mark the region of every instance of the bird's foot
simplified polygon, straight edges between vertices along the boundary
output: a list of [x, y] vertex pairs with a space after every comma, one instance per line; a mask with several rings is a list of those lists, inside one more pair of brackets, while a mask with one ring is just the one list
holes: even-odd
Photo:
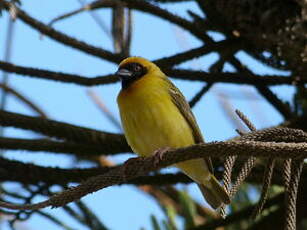
[[154, 164], [156, 167], [163, 158], [163, 155], [169, 150], [172, 148], [168, 147], [163, 147], [161, 148], [160, 148], [154, 151]]

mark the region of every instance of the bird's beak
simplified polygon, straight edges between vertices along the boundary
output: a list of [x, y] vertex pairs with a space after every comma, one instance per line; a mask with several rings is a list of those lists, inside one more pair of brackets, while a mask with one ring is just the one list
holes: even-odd
[[130, 71], [126, 69], [122, 68], [123, 69], [120, 69], [114, 74], [120, 77], [122, 79], [126, 79], [132, 77], [133, 73]]

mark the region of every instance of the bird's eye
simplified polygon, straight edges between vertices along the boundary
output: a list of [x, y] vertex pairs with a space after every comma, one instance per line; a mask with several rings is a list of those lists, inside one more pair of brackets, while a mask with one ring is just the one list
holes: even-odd
[[139, 65], [135, 65], [134, 68], [135, 73], [136, 72], [140, 72], [142, 69], [143, 68]]

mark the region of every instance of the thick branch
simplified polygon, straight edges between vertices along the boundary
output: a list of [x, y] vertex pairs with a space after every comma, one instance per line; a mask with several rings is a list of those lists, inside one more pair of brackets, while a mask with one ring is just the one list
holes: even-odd
[[[62, 185], [73, 182], [80, 183], [91, 177], [100, 175], [115, 167], [98, 167], [83, 169], [79, 168], [63, 169], [55, 167], [45, 167], [27, 163], [23, 163], [18, 161], [0, 158], [0, 180], [10, 182], [18, 182], [26, 184], [37, 184], [42, 182], [48, 184], [53, 185], [57, 184]], [[183, 173], [177, 173], [175, 174], [156, 174], [152, 176], [143, 176], [121, 183], [123, 184], [146, 185], [167, 185], [181, 183], [189, 183], [194, 182]], [[253, 169], [253, 174], [249, 175], [246, 181], [253, 184], [261, 184], [263, 175], [264, 168], [260, 165]], [[282, 186], [283, 185], [281, 173], [274, 175], [272, 182], [273, 184]], [[307, 168], [304, 166], [303, 173], [303, 180], [307, 180]], [[216, 175], [218, 179], [221, 179], [222, 173], [218, 171]], [[238, 174], [238, 170], [234, 170], [232, 173], [235, 178]]]
[[177, 149], [172, 149], [165, 152], [161, 161], [157, 162], [155, 155], [145, 158], [139, 158], [129, 159], [129, 162], [123, 165], [115, 167], [104, 174], [88, 179], [87, 181], [76, 187], [71, 187], [67, 190], [53, 196], [50, 199], [37, 204], [29, 205], [18, 205], [0, 202], [0, 206], [5, 208], [21, 210], [46, 208], [47, 206], [58, 207], [63, 206], [88, 194], [116, 184], [120, 184], [124, 182], [147, 174], [150, 172], [179, 162], [197, 158], [210, 157], [223, 157], [235, 155], [246, 157], [254, 156], [255, 157], [272, 157], [285, 159], [290, 157], [293, 158], [307, 158], [307, 143], [285, 143], [267, 142], [245, 141], [237, 141], [233, 142], [224, 142], [204, 143], [183, 148]]
[[26, 150], [34, 152], [41, 151], [55, 153], [61, 153], [72, 154], [76, 156], [81, 156], [90, 157], [104, 155], [108, 155], [117, 154], [122, 151], [118, 152], [119, 149], [112, 151], [112, 149], [107, 149], [107, 150], [100, 145], [96, 144], [91, 144], [71, 142], [63, 142], [55, 141], [44, 139], [30, 139], [8, 138], [0, 137], [0, 145], [1, 149], [14, 150]]
[[[97, 167], [85, 169], [77, 168], [65, 169], [54, 167], [45, 167], [27, 163], [23, 163], [18, 161], [5, 159], [6, 158], [0, 158], [0, 180], [5, 181], [18, 182], [26, 184], [37, 184], [42, 182], [48, 184], [53, 185], [57, 184], [61, 185], [65, 185], [68, 183], [80, 183], [91, 177], [99, 175], [105, 173], [115, 167]], [[193, 181], [181, 172], [176, 174], [159, 174], [152, 176], [142, 176], [132, 180], [123, 183], [126, 184], [145, 185], [165, 185], [177, 183], [190, 183]]]
[[65, 169], [50, 167], [43, 167], [28, 163], [23, 163], [18, 161], [12, 160], [8, 160], [0, 157], [0, 169], [1, 173], [0, 178], [1, 181], [16, 181], [27, 184], [37, 184], [41, 182], [52, 185], [53, 184], [60, 184], [64, 185], [70, 182], [80, 182], [92, 176], [101, 174], [108, 171], [113, 167], [105, 167], [86, 169]]
[[[34, 151], [42, 151], [59, 152], [73, 154], [79, 156], [96, 156], [100, 154], [112, 154], [113, 152], [108, 151], [97, 144], [92, 144], [68, 142], [59, 142], [47, 140], [29, 140], [9, 138], [0, 138], [0, 144], [1, 148], [8, 149], [20, 149]], [[14, 164], [0, 165], [1, 168], [8, 170], [8, 174], [2, 173], [2, 180], [7, 181], [17, 181], [25, 183], [36, 183], [40, 181], [43, 181], [47, 183], [57, 183], [78, 182], [87, 178], [90, 176], [94, 176], [98, 175], [99, 171], [93, 171], [93, 174], [89, 174], [86, 169], [84, 173], [82, 170], [76, 171], [79, 176], [79, 180], [75, 180], [75, 173], [74, 169], [65, 171], [61, 176], [57, 176], [57, 181], [55, 182], [53, 178], [52, 168], [45, 169], [39, 166], [36, 170], [34, 165], [27, 166], [29, 165], [19, 162], [15, 162]], [[307, 135], [304, 131], [285, 128], [273, 128], [246, 134], [241, 137], [232, 140], [250, 141], [255, 140], [253, 141], [290, 142], [302, 143], [307, 142]], [[160, 177], [159, 184], [166, 184], [190, 182], [188, 179], [182, 175], [172, 175]], [[262, 183], [261, 178], [264, 170], [260, 168], [255, 168], [254, 173], [250, 176], [248, 181], [254, 183]], [[274, 184], [282, 185], [281, 172], [276, 174], [273, 180]], [[151, 184], [153, 179], [148, 178], [143, 180], [132, 181], [135, 183]], [[55, 168], [55, 174], [59, 175], [59, 170]], [[18, 175], [12, 176], [12, 172], [18, 172]], [[237, 171], [235, 170], [232, 175], [237, 175]], [[220, 172], [216, 175], [221, 178]], [[8, 160], [2, 160], [3, 163]], [[35, 173], [39, 171], [42, 173]]]
[[0, 125], [7, 127], [13, 127], [20, 128], [37, 132], [48, 136], [66, 140], [78, 143], [94, 144], [98, 147], [103, 147], [102, 151], [105, 152], [115, 153], [116, 152], [127, 152], [131, 151], [127, 144], [123, 135], [104, 132], [99, 131], [91, 129], [68, 124], [66, 123], [45, 119], [37, 117], [32, 117], [4, 111], [0, 111]]

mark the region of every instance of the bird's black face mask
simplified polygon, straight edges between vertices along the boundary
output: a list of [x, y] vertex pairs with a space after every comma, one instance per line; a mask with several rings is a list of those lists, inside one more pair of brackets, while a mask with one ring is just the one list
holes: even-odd
[[128, 63], [124, 65], [119, 67], [118, 71], [115, 74], [120, 77], [122, 83], [122, 87], [123, 89], [127, 88], [134, 82], [139, 79], [147, 73], [147, 68], [138, 63]]

